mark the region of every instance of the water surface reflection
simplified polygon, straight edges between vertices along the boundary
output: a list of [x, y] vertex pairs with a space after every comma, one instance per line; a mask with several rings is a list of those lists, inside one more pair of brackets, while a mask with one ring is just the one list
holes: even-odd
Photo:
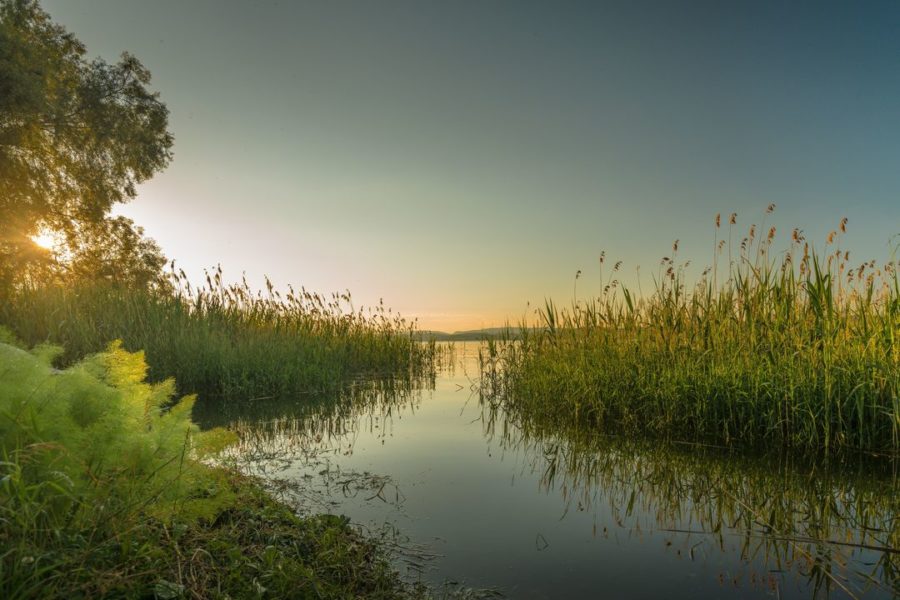
[[430, 380], [411, 382], [362, 382], [338, 397], [284, 401], [266, 400], [238, 406], [198, 405], [196, 416], [204, 425], [226, 425], [238, 432], [241, 441], [230, 451], [246, 469], [263, 476], [302, 510], [340, 512], [372, 532], [379, 533], [403, 555], [411, 574], [436, 582], [453, 578], [478, 587], [499, 587], [512, 598], [893, 597], [897, 593], [900, 532], [896, 463], [856, 458], [839, 461], [799, 461], [780, 456], [750, 457], [716, 448], [645, 442], [546, 430], [517, 420], [474, 394], [477, 344], [458, 344], [455, 361]]

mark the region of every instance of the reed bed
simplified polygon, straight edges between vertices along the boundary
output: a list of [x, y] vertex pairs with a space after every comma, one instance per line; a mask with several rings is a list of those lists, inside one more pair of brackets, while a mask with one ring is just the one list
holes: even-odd
[[717, 216], [714, 262], [693, 285], [688, 284], [687, 265], [677, 262], [678, 241], [671, 256], [662, 259], [652, 295], [639, 296], [617, 281], [621, 263], [614, 265], [602, 295], [561, 309], [551, 301], [536, 312], [538, 323], [523, 323], [518, 341], [490, 343], [482, 359], [482, 387], [486, 394], [529, 419], [555, 425], [721, 444], [820, 450], [861, 449], [896, 455], [900, 452], [900, 284], [894, 259], [878, 266], [873, 260], [852, 267], [849, 252], [841, 248], [841, 234], [846, 231], [846, 218], [828, 237], [822, 253], [816, 253], [797, 228], [783, 253], [774, 251], [775, 227], [760, 236], [756, 225], [734, 246], [736, 215], [732, 215], [723, 236], [721, 218]]
[[435, 353], [434, 345], [417, 342], [414, 326], [380, 304], [372, 309], [354, 309], [349, 293], [325, 296], [291, 288], [284, 295], [267, 282], [267, 292], [254, 292], [245, 280], [240, 284], [224, 285], [220, 268], [207, 275], [205, 286], [193, 289], [182, 272], [175, 272], [173, 264], [170, 285], [164, 289], [138, 290], [99, 284], [18, 288], [0, 309], [0, 321], [28, 344], [51, 342], [65, 346], [61, 366], [104, 348], [111, 340], [120, 339], [127, 350], [144, 350], [151, 367], [149, 378], [155, 382], [174, 375], [183, 393], [244, 398], [331, 391], [360, 376], [403, 377], [429, 370]]

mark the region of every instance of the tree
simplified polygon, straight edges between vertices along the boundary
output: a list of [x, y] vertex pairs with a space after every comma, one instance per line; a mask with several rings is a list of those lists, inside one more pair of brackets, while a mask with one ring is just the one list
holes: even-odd
[[64, 262], [68, 277], [80, 280], [100, 280], [123, 286], [145, 288], [151, 285], [169, 287], [169, 281], [163, 273], [166, 260], [157, 244], [151, 239], [144, 236], [143, 229], [135, 225], [131, 219], [120, 216], [103, 220], [100, 224], [83, 228], [77, 239], [70, 243], [68, 249], [69, 254]]
[[73, 257], [88, 239], [103, 243], [97, 233], [114, 231], [121, 238], [131, 240], [120, 248], [135, 247], [148, 252], [159, 249], [149, 240], [137, 243], [142, 233], [129, 221], [107, 219], [112, 206], [135, 197], [137, 185], [165, 167], [170, 162], [173, 139], [168, 129], [168, 110], [156, 94], [149, 89], [150, 74], [135, 57], [125, 53], [115, 65], [100, 59], [86, 60], [84, 45], [62, 27], [53, 23], [35, 0], [0, 0], [0, 286], [8, 285], [22, 272], [48, 258], [33, 247], [30, 237], [45, 228], [61, 234]]

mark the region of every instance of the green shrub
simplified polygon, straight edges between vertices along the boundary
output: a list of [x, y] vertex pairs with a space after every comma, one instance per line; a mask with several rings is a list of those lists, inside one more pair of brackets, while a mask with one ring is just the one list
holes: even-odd
[[228, 442], [231, 434], [220, 430], [200, 434], [190, 418], [193, 396], [173, 403], [174, 383], [171, 379], [152, 386], [144, 382], [147, 367], [141, 353], [127, 353], [115, 342], [106, 352], [92, 356], [62, 372], [49, 364], [62, 350], [52, 346], [39, 346], [31, 352], [0, 342], [0, 474], [0, 533], [5, 549], [0, 577], [10, 595], [40, 581], [46, 570], [56, 570], [70, 559], [65, 550], [72, 545], [95, 553], [108, 544], [119, 544], [118, 535], [144, 523], [149, 516], [166, 523], [174, 518], [188, 521], [216, 514], [233, 500], [233, 492], [224, 484], [224, 473], [201, 464], [201, 457]]

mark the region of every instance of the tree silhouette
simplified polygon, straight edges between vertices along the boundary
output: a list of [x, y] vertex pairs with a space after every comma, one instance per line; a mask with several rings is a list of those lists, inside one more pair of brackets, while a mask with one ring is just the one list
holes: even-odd
[[[86, 60], [84, 45], [62, 27], [54, 23], [35, 0], [0, 0], [0, 287], [10, 286], [28, 273], [52, 267], [55, 261], [29, 239], [44, 228], [60, 234], [70, 259], [84, 251], [86, 240], [101, 241], [103, 231], [115, 231], [121, 240], [130, 239], [129, 244], [120, 244], [121, 251], [136, 246], [141, 234], [129, 221], [106, 222], [112, 206], [135, 197], [135, 186], [166, 166], [171, 158], [172, 136], [168, 130], [168, 111], [155, 92], [149, 90], [150, 74], [135, 57], [126, 53], [113, 65], [101, 59]], [[149, 240], [145, 240], [143, 250], [159, 249]], [[80, 272], [88, 270], [83, 259]], [[124, 233], [123, 227], [132, 228], [129, 234]], [[131, 262], [120, 261], [123, 269]], [[110, 252], [93, 254], [111, 256]]]

